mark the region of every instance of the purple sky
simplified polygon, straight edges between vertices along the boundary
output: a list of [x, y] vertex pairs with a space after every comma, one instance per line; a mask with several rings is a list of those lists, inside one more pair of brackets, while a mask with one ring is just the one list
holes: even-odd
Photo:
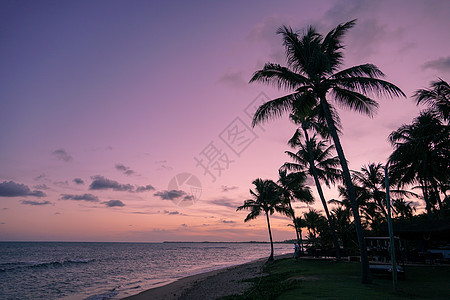
[[[450, 76], [449, 1], [369, 1], [344, 0], [336, 1], [193, 1], [189, 4], [183, 1], [0, 1], [0, 240], [128, 241], [203, 240], [267, 240], [267, 232], [263, 218], [243, 224], [246, 212], [235, 213], [235, 208], [248, 198], [252, 181], [258, 177], [277, 180], [277, 170], [286, 160], [287, 141], [296, 128], [285, 119], [270, 122], [233, 140], [232, 131], [237, 128], [239, 132], [251, 123], [245, 108], [266, 95], [273, 98], [287, 93], [267, 86], [247, 83], [253, 73], [268, 61], [284, 64], [284, 51], [275, 30], [284, 23], [298, 30], [314, 24], [323, 34], [339, 23], [357, 18], [358, 22], [344, 40], [346, 45], [345, 67], [366, 63], [375, 63], [387, 76], [387, 80], [397, 85], [408, 95], [408, 99], [378, 99], [381, 107], [373, 119], [340, 109], [344, 128], [342, 141], [351, 169], [357, 169], [370, 162], [385, 162], [391, 150], [386, 137], [402, 124], [411, 122], [419, 110], [409, 98], [415, 90], [425, 87], [439, 76], [448, 81]], [[201, 181], [202, 193], [192, 206], [178, 206], [167, 198], [181, 199], [185, 194], [169, 194], [171, 178], [185, 172], [192, 174]], [[274, 217], [274, 239], [281, 240], [295, 237], [285, 218]], [[210, 169], [215, 181], [196, 162], [215, 149], [219, 151]], [[335, 190], [327, 190], [327, 198], [337, 197]], [[298, 214], [308, 208], [297, 203]], [[215, 166], [224, 167], [220, 174]]]

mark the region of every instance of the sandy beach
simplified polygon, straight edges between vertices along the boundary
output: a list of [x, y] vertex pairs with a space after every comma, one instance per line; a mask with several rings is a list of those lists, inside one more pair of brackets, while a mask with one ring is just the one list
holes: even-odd
[[[123, 298], [130, 300], [171, 299], [194, 300], [201, 299], [215, 299], [230, 295], [243, 293], [252, 287], [252, 283], [248, 282], [243, 282], [243, 280], [261, 276], [263, 273], [263, 266], [267, 258], [263, 258], [258, 260], [243, 264], [199, 274], [183, 278], [167, 285], [151, 289], [129, 297]], [[292, 256], [290, 254], [277, 256], [276, 259]]]

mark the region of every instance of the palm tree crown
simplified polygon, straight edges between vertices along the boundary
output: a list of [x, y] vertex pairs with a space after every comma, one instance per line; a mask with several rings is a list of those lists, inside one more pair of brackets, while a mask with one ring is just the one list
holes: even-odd
[[280, 191], [276, 183], [271, 180], [265, 180], [259, 178], [253, 181], [253, 183], [255, 186], [255, 191], [251, 190], [250, 189], [250, 193], [253, 199], [245, 200], [243, 205], [238, 207], [237, 211], [244, 210], [242, 209], [250, 210], [250, 212], [245, 219], [244, 222], [246, 222], [256, 218], [263, 212], [265, 213], [268, 227], [269, 235], [271, 246], [271, 253], [268, 261], [272, 261], [274, 253], [273, 246], [273, 242], [271, 230], [270, 226], [269, 215], [271, 215], [276, 211], [287, 215], [287, 209], [284, 202], [281, 200], [281, 196]]

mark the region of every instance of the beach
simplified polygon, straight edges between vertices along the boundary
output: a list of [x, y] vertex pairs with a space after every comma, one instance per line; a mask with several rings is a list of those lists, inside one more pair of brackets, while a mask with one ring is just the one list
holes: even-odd
[[[263, 274], [263, 266], [267, 259], [266, 257], [255, 261], [191, 276], [185, 277], [167, 285], [147, 290], [136, 295], [124, 298], [128, 300], [170, 299], [188, 300], [191, 299], [215, 299], [230, 295], [241, 294], [252, 288], [252, 283], [248, 282], [243, 282], [244, 280], [262, 276]], [[290, 257], [291, 254], [276, 256], [276, 259]]]

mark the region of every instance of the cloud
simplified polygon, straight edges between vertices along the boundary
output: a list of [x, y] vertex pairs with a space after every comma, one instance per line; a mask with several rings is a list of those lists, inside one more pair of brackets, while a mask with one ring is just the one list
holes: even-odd
[[223, 220], [220, 222], [227, 224], [237, 223], [235, 221], [229, 220]]
[[92, 194], [75, 195], [69, 194], [61, 194], [61, 200], [67, 200], [82, 201], [93, 202], [97, 202], [99, 201], [98, 197]]
[[247, 78], [242, 71], [228, 71], [223, 75], [219, 78], [219, 82], [230, 85], [231, 87], [243, 89], [241, 88], [247, 88], [249, 84]]
[[58, 149], [54, 151], [53, 150], [52, 154], [54, 157], [65, 162], [68, 162], [72, 160], [73, 158], [63, 149]]
[[173, 200], [181, 197], [185, 197], [186, 201], [190, 196], [187, 193], [181, 190], [166, 190], [164, 191], [158, 192], [153, 195], [159, 197], [163, 200]]
[[134, 191], [134, 187], [132, 185], [128, 184], [121, 184], [116, 181], [108, 179], [102, 176], [98, 175], [92, 177], [93, 181], [88, 189], [93, 190], [102, 190], [111, 189], [117, 191], [127, 191], [131, 192]]
[[238, 187], [236, 186], [227, 186], [223, 185], [221, 186], [222, 192], [226, 192], [232, 190], [238, 189]]
[[116, 169], [124, 174], [129, 176], [132, 175], [136, 174], [135, 170], [134, 172], [130, 167], [125, 166], [122, 164], [116, 164], [115, 167]]
[[78, 185], [83, 185], [84, 183], [84, 181], [80, 178], [75, 178], [74, 177], [73, 182]]
[[45, 184], [41, 184], [33, 186], [33, 188], [40, 190], [47, 190], [50, 188]]
[[40, 206], [52, 204], [50, 201], [41, 201], [43, 202], [28, 200], [22, 200], [21, 203], [25, 205]]
[[437, 59], [433, 60], [427, 62], [422, 65], [422, 69], [426, 70], [427, 69], [432, 69], [445, 72], [450, 71], [450, 56], [446, 56], [448, 57], [441, 57]]
[[217, 199], [209, 201], [209, 203], [216, 205], [230, 208], [235, 209], [240, 205], [239, 203], [233, 200], [227, 199]]
[[152, 190], [156, 190], [155, 189], [152, 185], [147, 185], [145, 186], [139, 186], [136, 188], [136, 192], [143, 192]]
[[14, 181], [5, 181], [1, 183], [0, 184], [0, 197], [18, 197], [29, 196], [42, 197], [46, 196], [46, 194], [39, 190], [35, 190], [33, 191], [27, 186], [23, 184], [12, 182]]
[[183, 223], [183, 224], [180, 225], [183, 227], [188, 227], [188, 225]]
[[152, 185], [140, 186], [134, 186], [130, 184], [122, 184], [114, 180], [111, 180], [99, 175], [95, 175], [97, 176], [92, 176], [93, 181], [90, 185], [89, 189], [92, 190], [104, 190], [111, 189], [115, 191], [139, 192], [143, 192], [147, 191], [154, 190], [154, 187]]
[[38, 181], [42, 179], [46, 179], [46, 174], [43, 173], [34, 178], [35, 181]]
[[169, 215], [178, 215], [181, 214], [177, 211], [170, 211], [164, 210], [163, 213]]
[[126, 205], [121, 201], [119, 200], [111, 200], [102, 202], [104, 204], [108, 207], [122, 207]]
[[265, 42], [268, 44], [269, 54], [269, 61], [276, 63], [282, 63], [285, 61], [284, 50], [281, 44], [280, 40], [280, 36], [276, 34], [277, 29], [284, 24], [289, 24], [289, 20], [281, 16], [275, 15], [266, 18], [260, 23], [253, 27], [249, 35], [249, 40], [256, 42]]

